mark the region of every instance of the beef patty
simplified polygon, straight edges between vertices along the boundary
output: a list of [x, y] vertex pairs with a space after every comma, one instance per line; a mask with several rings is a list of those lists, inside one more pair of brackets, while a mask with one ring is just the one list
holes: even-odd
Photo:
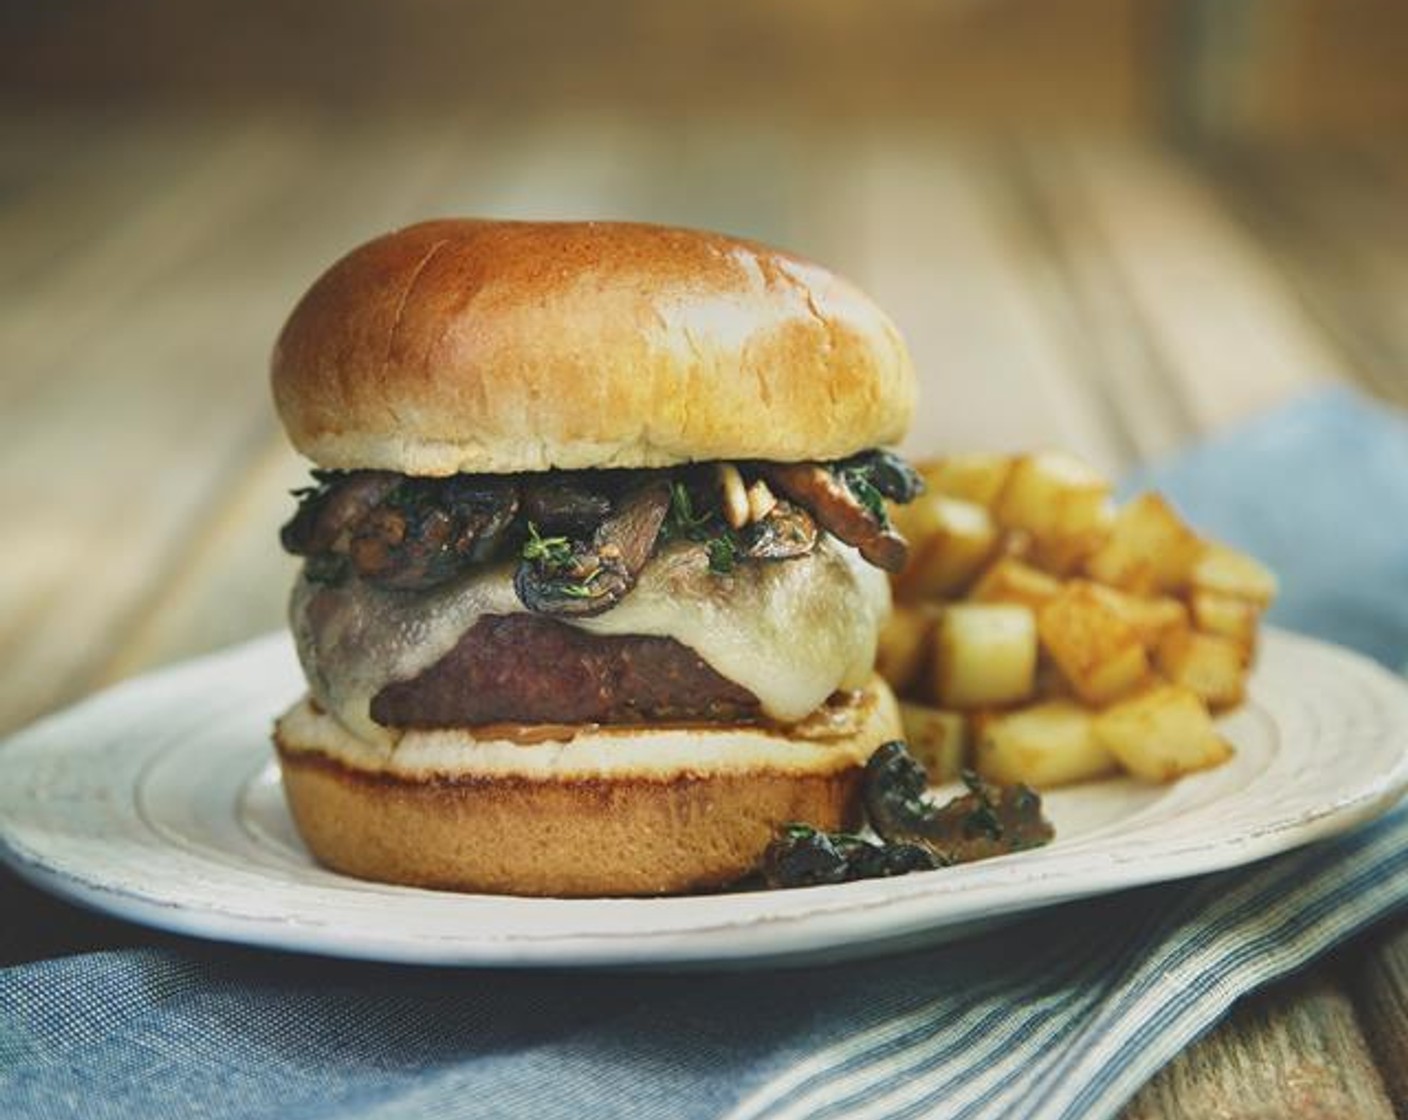
[[382, 726], [410, 728], [461, 727], [497, 723], [571, 723], [636, 724], [666, 722], [737, 722], [760, 718], [760, 703], [750, 691], [719, 675], [692, 650], [673, 639], [647, 636], [595, 636], [550, 618], [529, 614], [482, 617], [447, 655], [414, 678], [385, 686], [371, 701], [371, 717]]

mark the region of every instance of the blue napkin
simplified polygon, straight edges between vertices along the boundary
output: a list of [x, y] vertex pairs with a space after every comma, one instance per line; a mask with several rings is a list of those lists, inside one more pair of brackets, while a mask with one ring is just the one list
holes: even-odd
[[[1112, 1116], [1140, 1085], [1248, 991], [1297, 967], [1408, 902], [1408, 809], [1352, 834], [1246, 868], [1067, 905], [971, 941], [879, 960], [812, 969], [701, 975], [450, 972], [317, 960], [155, 937], [149, 944], [15, 966], [0, 973], [0, 1115], [7, 1117], [369, 1117], [754, 1117], [897, 1116], [1091, 1118]], [[1284, 578], [1276, 621], [1363, 649], [1396, 668], [1408, 661], [1408, 426], [1401, 417], [1343, 391], [1303, 399], [1132, 481], [1165, 488], [1198, 524], [1267, 558]]]

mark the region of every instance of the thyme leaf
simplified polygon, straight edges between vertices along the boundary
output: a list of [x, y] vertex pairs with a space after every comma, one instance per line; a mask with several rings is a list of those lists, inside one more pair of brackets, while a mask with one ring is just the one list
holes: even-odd
[[736, 563], [737, 547], [732, 535], [726, 532], [710, 539], [706, 543], [710, 571], [716, 574], [728, 574], [732, 572]]
[[543, 537], [534, 523], [530, 520], [527, 524], [528, 536], [521, 549], [521, 557], [526, 561], [539, 563], [547, 572], [556, 572], [568, 567], [573, 561], [573, 549], [567, 537]]
[[688, 540], [704, 544], [708, 557], [708, 565], [711, 572], [721, 575], [732, 573], [736, 564], [741, 550], [737, 534], [725, 524], [714, 509], [696, 510], [686, 483], [677, 480], [672, 483], [670, 507], [660, 533], [660, 540]]
[[881, 526], [888, 526], [889, 522], [883, 496], [872, 482], [863, 468], [849, 468], [840, 472], [840, 478], [846, 486], [860, 503]]

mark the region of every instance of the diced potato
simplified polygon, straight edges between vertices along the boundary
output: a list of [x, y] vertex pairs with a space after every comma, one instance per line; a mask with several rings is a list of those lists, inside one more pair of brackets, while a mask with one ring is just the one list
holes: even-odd
[[1212, 592], [1247, 600], [1261, 607], [1267, 606], [1278, 592], [1278, 580], [1271, 570], [1251, 556], [1224, 545], [1208, 542], [1193, 566], [1190, 579], [1194, 592]]
[[1032, 692], [1037, 661], [1037, 639], [1035, 619], [1030, 609], [1016, 605], [963, 603], [945, 608], [935, 632], [933, 665], [935, 694], [940, 705], [947, 708], [968, 708], [1014, 703], [1027, 699]]
[[1042, 453], [1017, 458], [1004, 487], [995, 502], [993, 512], [999, 527], [1027, 532], [1031, 538], [1031, 558], [1040, 567], [1059, 575], [1071, 574], [1084, 559], [1104, 543], [1114, 519], [1110, 482], [1086, 464], [1066, 454]]
[[933, 493], [990, 507], [1001, 491], [1011, 470], [1013, 460], [1010, 456], [968, 452], [922, 463], [917, 468], [927, 487]]
[[1196, 591], [1190, 597], [1193, 626], [1200, 631], [1236, 641], [1249, 656], [1254, 652], [1261, 609], [1251, 600], [1214, 592]]
[[901, 702], [899, 709], [905, 738], [912, 754], [923, 764], [932, 783], [950, 781], [958, 777], [966, 762], [968, 736], [966, 718], [960, 713], [931, 707], [911, 702]]
[[1154, 652], [1159, 644], [1169, 633], [1190, 630], [1189, 609], [1180, 601], [1168, 596], [1148, 597], [1138, 596], [1099, 584], [1090, 583], [1091, 594], [1111, 608], [1134, 627], [1147, 651]]
[[969, 593], [969, 599], [980, 602], [1015, 603], [1037, 610], [1059, 594], [1062, 586], [1057, 579], [1011, 556], [1004, 556], [986, 570]]
[[937, 608], [896, 604], [880, 629], [876, 658], [876, 669], [897, 693], [910, 694], [923, 680], [938, 612]]
[[1054, 700], [1009, 713], [991, 715], [979, 721], [973, 748], [973, 765], [980, 775], [1000, 783], [1022, 782], [1040, 789], [1096, 778], [1117, 769], [1115, 758], [1094, 736], [1092, 711], [1070, 700]]
[[1088, 583], [1077, 581], [1065, 586], [1059, 595], [1039, 611], [1037, 618], [1041, 643], [1082, 700], [1095, 705], [1105, 704], [1138, 688], [1149, 676], [1149, 661], [1139, 632]]
[[971, 583], [992, 555], [997, 545], [997, 531], [986, 507], [932, 493], [926, 493], [907, 505], [897, 506], [893, 511], [894, 526], [911, 542], [911, 553], [907, 564], [894, 580], [895, 594], [902, 599], [938, 598], [955, 594]]
[[1094, 720], [1094, 737], [1131, 773], [1148, 781], [1162, 782], [1225, 762], [1232, 753], [1229, 745], [1218, 736], [1206, 707], [1195, 693], [1181, 686], [1163, 684], [1154, 686], [1099, 713]]
[[1155, 493], [1144, 493], [1124, 505], [1116, 515], [1108, 538], [1086, 561], [1086, 573], [1102, 583], [1140, 593], [1179, 590], [1187, 585], [1191, 571], [1201, 552], [1204, 544], [1163, 498]]
[[1189, 689], [1212, 707], [1224, 707], [1239, 703], [1245, 696], [1246, 649], [1231, 638], [1190, 631], [1170, 634], [1159, 646], [1157, 660], [1160, 673], [1173, 683]]

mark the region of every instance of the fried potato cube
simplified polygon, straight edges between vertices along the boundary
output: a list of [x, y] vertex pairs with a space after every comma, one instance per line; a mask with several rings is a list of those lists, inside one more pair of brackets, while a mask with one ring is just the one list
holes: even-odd
[[933, 655], [933, 678], [937, 700], [942, 707], [963, 709], [1020, 702], [1030, 697], [1033, 688], [1038, 652], [1035, 618], [1030, 610], [1019, 605], [962, 603], [946, 607], [936, 628]]
[[1158, 648], [1157, 661], [1159, 672], [1171, 682], [1189, 689], [1211, 707], [1218, 708], [1237, 704], [1244, 698], [1247, 650], [1234, 639], [1191, 631], [1169, 634]]
[[1105, 704], [1136, 689], [1147, 680], [1150, 669], [1147, 653], [1139, 632], [1087, 582], [1075, 581], [1065, 586], [1057, 597], [1040, 610], [1037, 616], [1041, 643], [1081, 699], [1090, 704]]
[[1109, 481], [1079, 459], [1060, 453], [1042, 453], [1019, 457], [993, 507], [994, 516], [1000, 528], [1023, 531], [1031, 536], [1031, 557], [1038, 566], [1058, 575], [1071, 574], [1087, 556], [1103, 545], [1115, 517]]
[[967, 719], [960, 713], [911, 702], [901, 702], [899, 709], [904, 735], [911, 752], [925, 767], [932, 784], [956, 779], [966, 763], [968, 740]]
[[1000, 783], [1024, 783], [1040, 789], [1083, 781], [1109, 774], [1118, 768], [1114, 756], [1093, 736], [1094, 716], [1090, 709], [1069, 700], [1053, 700], [1008, 713], [985, 714], [974, 722], [973, 766], [981, 776]]
[[1162, 640], [1171, 633], [1188, 630], [1191, 626], [1188, 607], [1178, 599], [1166, 596], [1148, 597], [1138, 596], [1099, 584], [1087, 583], [1093, 596], [1110, 607], [1134, 628], [1147, 651], [1154, 652]]
[[1193, 566], [1190, 579], [1194, 592], [1210, 592], [1244, 599], [1262, 607], [1267, 606], [1277, 594], [1279, 587], [1277, 578], [1271, 570], [1250, 555], [1218, 543], [1208, 541]]
[[1002, 490], [1011, 471], [1013, 460], [1010, 456], [984, 453], [966, 453], [922, 463], [916, 468], [929, 490], [937, 494], [990, 507]]
[[983, 506], [928, 492], [907, 505], [895, 507], [892, 514], [894, 525], [912, 544], [908, 564], [893, 580], [896, 597], [912, 600], [951, 596], [968, 585], [992, 556], [998, 542], [997, 530], [987, 509]]
[[1190, 598], [1193, 625], [1197, 630], [1229, 639], [1239, 644], [1250, 658], [1255, 649], [1260, 612], [1260, 608], [1250, 600], [1215, 592], [1195, 591]]
[[1217, 733], [1209, 712], [1195, 692], [1177, 685], [1158, 684], [1112, 706], [1094, 716], [1094, 737], [1133, 775], [1152, 782], [1170, 781], [1182, 775], [1221, 764], [1231, 756], [1231, 748]]
[[896, 604], [880, 628], [876, 657], [876, 670], [897, 693], [906, 694], [913, 692], [923, 679], [938, 613], [937, 608]]
[[1054, 577], [1014, 557], [1004, 556], [986, 570], [969, 593], [969, 599], [976, 602], [1015, 603], [1037, 610], [1060, 594], [1061, 583]]
[[1145, 492], [1127, 503], [1117, 512], [1108, 538], [1085, 562], [1086, 573], [1101, 583], [1140, 593], [1180, 590], [1188, 584], [1191, 571], [1203, 548], [1203, 542], [1160, 495]]

